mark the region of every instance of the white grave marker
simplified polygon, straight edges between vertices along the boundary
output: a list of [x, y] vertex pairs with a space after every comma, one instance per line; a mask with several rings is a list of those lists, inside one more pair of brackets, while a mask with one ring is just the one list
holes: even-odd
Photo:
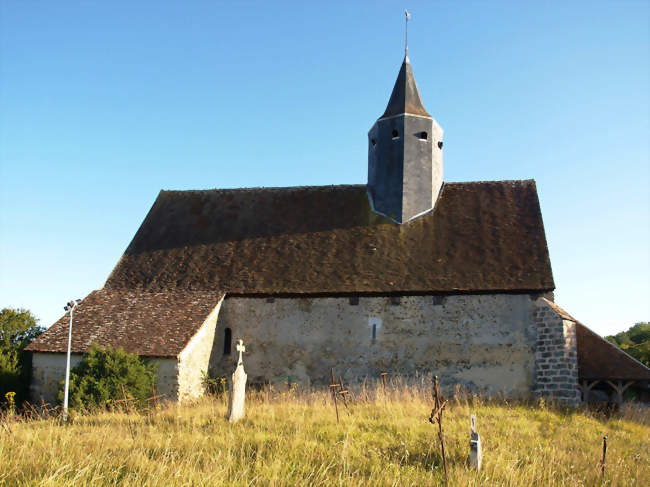
[[239, 354], [237, 366], [235, 371], [232, 375], [232, 379], [229, 385], [229, 399], [228, 418], [229, 422], [236, 422], [244, 417], [244, 412], [245, 392], [247, 377], [243, 366], [242, 353], [247, 351], [241, 339], [237, 341], [236, 350]]
[[472, 413], [471, 418], [471, 425], [470, 448], [470, 467], [474, 468], [480, 471], [481, 467], [482, 458], [480, 437], [476, 430], [476, 415]]

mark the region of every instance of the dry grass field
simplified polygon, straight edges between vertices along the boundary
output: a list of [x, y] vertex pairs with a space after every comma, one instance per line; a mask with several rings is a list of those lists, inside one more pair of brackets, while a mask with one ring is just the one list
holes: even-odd
[[[348, 409], [342, 406], [340, 425], [336, 420], [333, 404], [327, 392], [255, 392], [247, 397], [247, 418], [234, 425], [224, 419], [227, 407], [225, 398], [205, 398], [191, 405], [169, 404], [157, 411], [141, 413], [114, 412], [75, 413], [67, 426], [58, 419], [22, 420], [5, 416], [0, 427], [0, 485], [193, 486], [243, 485], [302, 486], [414, 486], [445, 485], [436, 428], [428, 422], [432, 402], [428, 388], [399, 384], [390, 387], [386, 398], [381, 389], [359, 389]], [[630, 406], [608, 417], [600, 413], [558, 408], [544, 403], [528, 404], [466, 397], [460, 394], [450, 399], [444, 417], [450, 486], [650, 486], [650, 420], [646, 409]], [[470, 413], [476, 413], [483, 446], [483, 470], [479, 473], [467, 467]], [[608, 436], [607, 470], [601, 481], [599, 465], [603, 434]]]

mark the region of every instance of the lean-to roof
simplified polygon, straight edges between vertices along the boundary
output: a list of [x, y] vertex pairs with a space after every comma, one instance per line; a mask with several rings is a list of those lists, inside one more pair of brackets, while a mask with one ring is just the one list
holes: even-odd
[[[91, 292], [76, 308], [73, 316], [72, 353], [85, 353], [93, 342], [102, 346], [110, 346], [143, 356], [160, 357], [176, 357], [199, 329], [210, 313], [219, 302], [224, 294], [216, 292], [176, 291], [153, 293], [123, 289], [103, 289]], [[63, 353], [67, 351], [69, 319], [67, 313], [26, 349], [38, 352], [58, 352]]]
[[579, 377], [583, 379], [635, 380], [650, 380], [650, 369], [635, 359], [582, 324], [577, 321], [576, 326]]
[[580, 379], [595, 380], [650, 380], [650, 369], [638, 361], [579, 322], [557, 304], [545, 298], [546, 303], [563, 319], [574, 322], [576, 327], [576, 333], [578, 360], [578, 374]]

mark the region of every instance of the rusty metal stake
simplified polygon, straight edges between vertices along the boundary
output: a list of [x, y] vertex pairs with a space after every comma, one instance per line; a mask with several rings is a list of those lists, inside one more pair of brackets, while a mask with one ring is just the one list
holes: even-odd
[[343, 382], [341, 377], [339, 377], [339, 382], [340, 388], [338, 392], [338, 394], [342, 397], [344, 405], [348, 411], [349, 413], [349, 411], [346, 399], [346, 395], [349, 395], [349, 390], [345, 389], [344, 386]]
[[147, 401], [153, 401], [154, 405], [154, 407], [157, 411], [158, 407], [158, 404], [157, 399], [165, 396], [165, 394], [163, 394], [157, 395], [156, 392], [155, 387], [156, 386], [152, 385], [152, 390], [153, 396], [149, 398], [147, 398]]
[[50, 417], [50, 413], [48, 408], [49, 404], [50, 403], [45, 403], [45, 402], [42, 396], [41, 398], [41, 402], [42, 412], [48, 420]]
[[603, 436], [603, 449], [601, 463], [600, 461], [601, 467], [601, 477], [603, 481], [604, 479], [606, 466], [605, 468], [607, 445], [607, 436]]
[[339, 417], [337, 401], [337, 390], [339, 386], [336, 382], [335, 379], [333, 368], [331, 370], [331, 380], [330, 389], [332, 392], [332, 396], [333, 396], [336, 414], [337, 419], [337, 423], [339, 423]]
[[448, 401], [442, 401], [439, 389], [439, 384], [438, 377], [434, 375], [433, 384], [433, 391], [434, 407], [429, 418], [429, 422], [433, 424], [437, 422], [439, 431], [438, 434], [440, 440], [443, 466], [445, 477], [445, 485], [448, 486], [448, 476], [446, 464], [446, 460], [444, 440], [444, 434], [442, 424], [442, 415]]
[[124, 403], [126, 408], [127, 408], [127, 412], [130, 412], [130, 406], [129, 402], [131, 401], [135, 401], [135, 398], [127, 398], [124, 387], [124, 385], [121, 385], [122, 395], [123, 393], [123, 399], [119, 400], [114, 400], [113, 402], [117, 404], [122, 403]]

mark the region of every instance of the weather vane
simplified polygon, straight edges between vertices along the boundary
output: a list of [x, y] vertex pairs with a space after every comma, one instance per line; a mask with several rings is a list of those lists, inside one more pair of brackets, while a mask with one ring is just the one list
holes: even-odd
[[405, 33], [405, 56], [408, 56], [408, 21], [411, 17], [411, 14], [407, 11], [409, 10], [405, 10], [405, 26], [406, 24]]

